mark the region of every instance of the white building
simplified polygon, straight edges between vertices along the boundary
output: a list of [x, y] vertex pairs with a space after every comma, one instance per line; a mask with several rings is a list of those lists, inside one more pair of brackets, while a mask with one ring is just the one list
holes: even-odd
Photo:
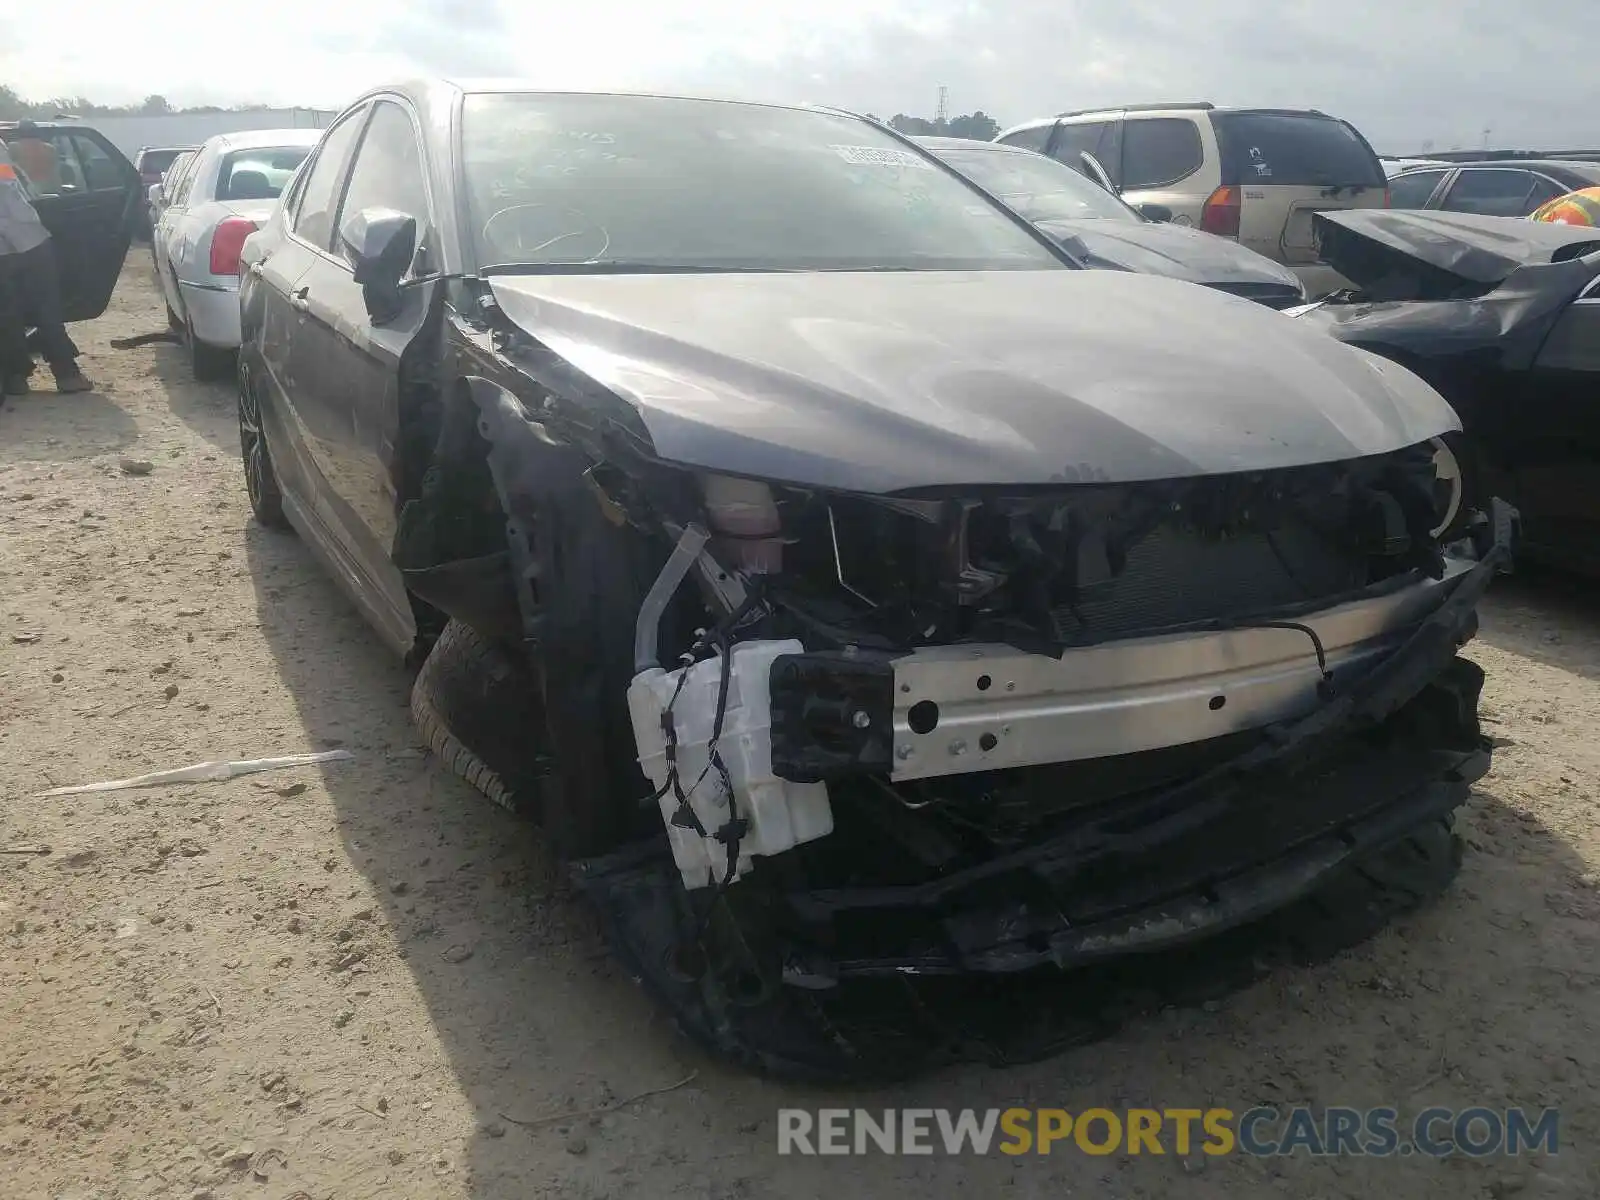
[[154, 115], [109, 115], [61, 118], [81, 122], [100, 131], [131, 160], [142, 147], [196, 146], [215, 135], [257, 129], [296, 128], [325, 128], [336, 115], [333, 111], [296, 108]]

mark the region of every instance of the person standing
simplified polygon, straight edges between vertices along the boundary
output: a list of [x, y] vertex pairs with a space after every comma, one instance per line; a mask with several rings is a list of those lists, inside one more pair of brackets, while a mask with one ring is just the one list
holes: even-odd
[[28, 333], [30, 327], [35, 330], [35, 342], [54, 375], [58, 392], [87, 392], [94, 387], [77, 366], [78, 350], [67, 333], [62, 316], [59, 278], [52, 241], [30, 199], [25, 175], [18, 168], [4, 142], [0, 139], [0, 397], [29, 393], [33, 365]]

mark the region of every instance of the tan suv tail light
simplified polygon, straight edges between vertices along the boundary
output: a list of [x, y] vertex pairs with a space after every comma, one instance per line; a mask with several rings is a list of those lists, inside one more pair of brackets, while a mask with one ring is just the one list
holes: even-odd
[[1215, 189], [1205, 201], [1201, 214], [1200, 227], [1203, 231], [1221, 236], [1236, 238], [1239, 234], [1240, 226], [1241, 193], [1239, 188], [1225, 185]]

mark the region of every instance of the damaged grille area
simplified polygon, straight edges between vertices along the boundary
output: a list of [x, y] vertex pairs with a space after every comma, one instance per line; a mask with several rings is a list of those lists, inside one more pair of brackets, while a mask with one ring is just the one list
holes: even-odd
[[[1032, 494], [950, 498], [869, 498], [780, 491], [781, 569], [773, 574], [771, 594], [807, 641], [890, 650], [988, 639], [1040, 651], [1207, 623], [1234, 621], [1332, 600], [1418, 569], [1437, 577], [1441, 560], [1429, 532], [1439, 513], [1432, 459], [1424, 447], [1372, 459], [1271, 472], [1127, 485], [1086, 485]], [[750, 544], [723, 539], [724, 554], [737, 563]]]

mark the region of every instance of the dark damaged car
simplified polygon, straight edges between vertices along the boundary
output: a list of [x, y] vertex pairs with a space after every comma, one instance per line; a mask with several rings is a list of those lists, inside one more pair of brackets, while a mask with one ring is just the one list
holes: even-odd
[[1346, 342], [1406, 365], [1447, 397], [1463, 421], [1464, 435], [1450, 437], [1469, 494], [1505, 496], [1520, 512], [1519, 554], [1600, 575], [1600, 271], [1600, 231], [1591, 228], [1470, 214], [1396, 211], [1317, 214], [1323, 257], [1357, 286], [1297, 312], [1302, 319]]
[[1086, 267], [1135, 271], [1189, 280], [1279, 309], [1300, 304], [1306, 298], [1301, 280], [1288, 268], [1236, 242], [1171, 220], [1171, 210], [1151, 203], [1135, 209], [1110, 190], [1061, 162], [1020, 146], [958, 138], [916, 137], [914, 141], [1034, 224]]
[[1506, 554], [1507, 517], [1466, 519], [1439, 450], [1456, 417], [1414, 374], [1254, 303], [1167, 278], [1083, 269], [1026, 222], [889, 130], [835, 111], [652, 96], [546, 93], [435, 83], [372, 92], [333, 123], [272, 220], [245, 245], [239, 416], [250, 503], [261, 522], [300, 530], [395, 648], [419, 663], [412, 712], [439, 757], [492, 798], [535, 817], [601, 910], [616, 952], [689, 1033], [718, 1052], [764, 1069], [850, 1075], [900, 1071], [947, 1056], [1034, 1054], [1073, 1035], [1050, 1023], [1076, 1001], [1022, 1006], [1045, 982], [1074, 991], [1141, 955], [1207, 939], [1205, 955], [1269, 917], [1299, 945], [1345, 945], [1446, 886], [1460, 861], [1451, 817], [1490, 762], [1476, 716], [1482, 672], [1456, 652], [1474, 634], [1476, 601]]

